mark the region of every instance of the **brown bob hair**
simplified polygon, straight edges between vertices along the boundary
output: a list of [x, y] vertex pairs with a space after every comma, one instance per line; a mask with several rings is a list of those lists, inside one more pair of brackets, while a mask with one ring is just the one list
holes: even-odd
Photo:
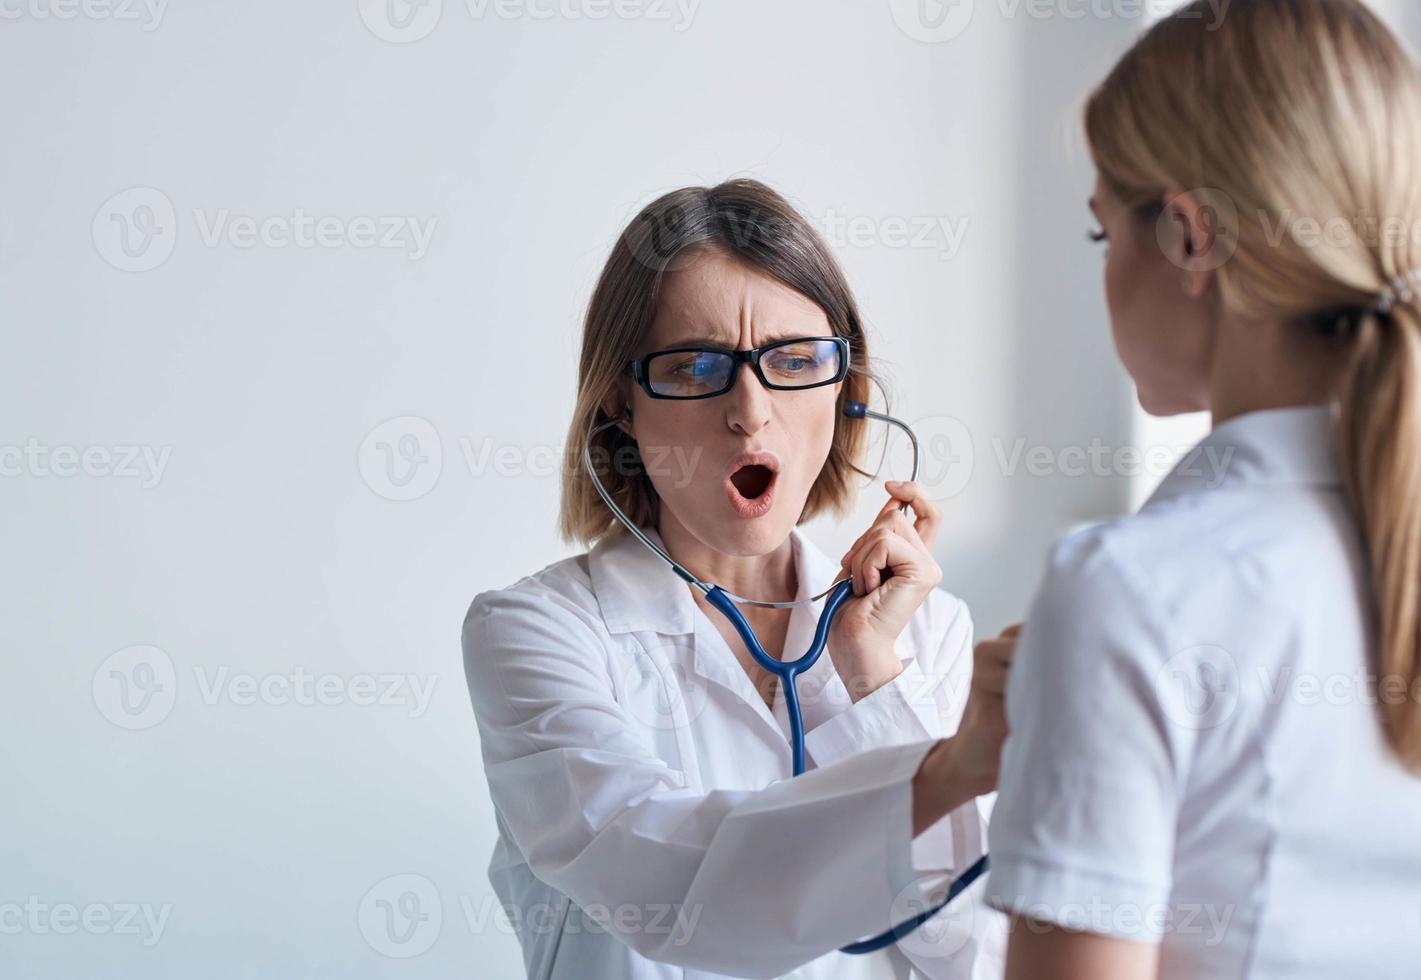
[[623, 530], [599, 496], [582, 464], [584, 448], [589, 450], [601, 480], [613, 500], [639, 528], [656, 523], [660, 502], [633, 440], [617, 425], [588, 438], [592, 428], [609, 419], [601, 408], [629, 382], [629, 364], [654, 320], [662, 277], [707, 251], [718, 250], [742, 261], [809, 298], [823, 310], [834, 334], [850, 340], [850, 364], [836, 403], [836, 427], [828, 457], [809, 494], [799, 523], [827, 510], [842, 516], [847, 512], [855, 492], [850, 474], [872, 475], [857, 465], [863, 447], [864, 427], [845, 418], [841, 412], [848, 399], [868, 403], [870, 385], [884, 386], [871, 370], [861, 316], [841, 269], [816, 231], [782, 196], [758, 180], [735, 179], [710, 187], [686, 187], [665, 194], [642, 209], [619, 236], [598, 278], [584, 321], [575, 408], [567, 436], [559, 529], [564, 541], [590, 544]]

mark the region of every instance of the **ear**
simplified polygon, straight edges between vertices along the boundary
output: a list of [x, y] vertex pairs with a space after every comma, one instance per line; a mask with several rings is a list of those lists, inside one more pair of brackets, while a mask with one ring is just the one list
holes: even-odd
[[1206, 188], [1186, 191], [1171, 187], [1166, 190], [1163, 199], [1163, 210], [1157, 222], [1156, 236], [1167, 260], [1183, 271], [1182, 288], [1191, 299], [1200, 299], [1214, 286], [1214, 272], [1231, 258], [1238, 239], [1236, 209], [1222, 192]]

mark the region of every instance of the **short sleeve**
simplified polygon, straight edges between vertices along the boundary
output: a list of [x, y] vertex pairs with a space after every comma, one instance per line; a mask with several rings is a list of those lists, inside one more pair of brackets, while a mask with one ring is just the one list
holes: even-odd
[[1009, 730], [989, 836], [992, 868], [987, 891], [993, 906], [1067, 928], [1142, 941], [1159, 941], [1163, 925], [1159, 912], [1170, 899], [1177, 816], [1195, 733], [1171, 720], [1158, 680], [1166, 655], [1162, 618], [1148, 603], [1140, 576], [1111, 553], [1108, 527], [1079, 532], [1057, 545], [1020, 637], [1007, 687], [1006, 707]]

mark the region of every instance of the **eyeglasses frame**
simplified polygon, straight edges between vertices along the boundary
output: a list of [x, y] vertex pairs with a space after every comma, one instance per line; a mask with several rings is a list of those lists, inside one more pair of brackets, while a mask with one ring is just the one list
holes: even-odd
[[[632, 376], [648, 397], [666, 400], [696, 400], [720, 396], [732, 390], [737, 380], [741, 363], [749, 363], [762, 385], [769, 390], [801, 391], [838, 383], [846, 377], [850, 367], [851, 347], [848, 338], [840, 336], [783, 338], [757, 348], [739, 350], [712, 346], [686, 346], [655, 351], [628, 362]], [[653, 390], [648, 372], [650, 359], [658, 356], [680, 352], [719, 353], [731, 356], [733, 361], [726, 386], [717, 391], [697, 395], [683, 396], [663, 394]], [[840, 365], [835, 377], [808, 385], [778, 385], [767, 380], [760, 365], [760, 359], [765, 352], [784, 346], [808, 341], [829, 341], [835, 344], [840, 354]]]

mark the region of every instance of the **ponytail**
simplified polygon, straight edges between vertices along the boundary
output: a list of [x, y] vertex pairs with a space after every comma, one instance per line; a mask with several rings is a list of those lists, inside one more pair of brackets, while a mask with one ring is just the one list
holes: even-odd
[[1414, 297], [1360, 320], [1353, 357], [1341, 398], [1338, 448], [1344, 480], [1366, 544], [1377, 619], [1377, 699], [1385, 737], [1404, 765], [1421, 774], [1421, 307]]

